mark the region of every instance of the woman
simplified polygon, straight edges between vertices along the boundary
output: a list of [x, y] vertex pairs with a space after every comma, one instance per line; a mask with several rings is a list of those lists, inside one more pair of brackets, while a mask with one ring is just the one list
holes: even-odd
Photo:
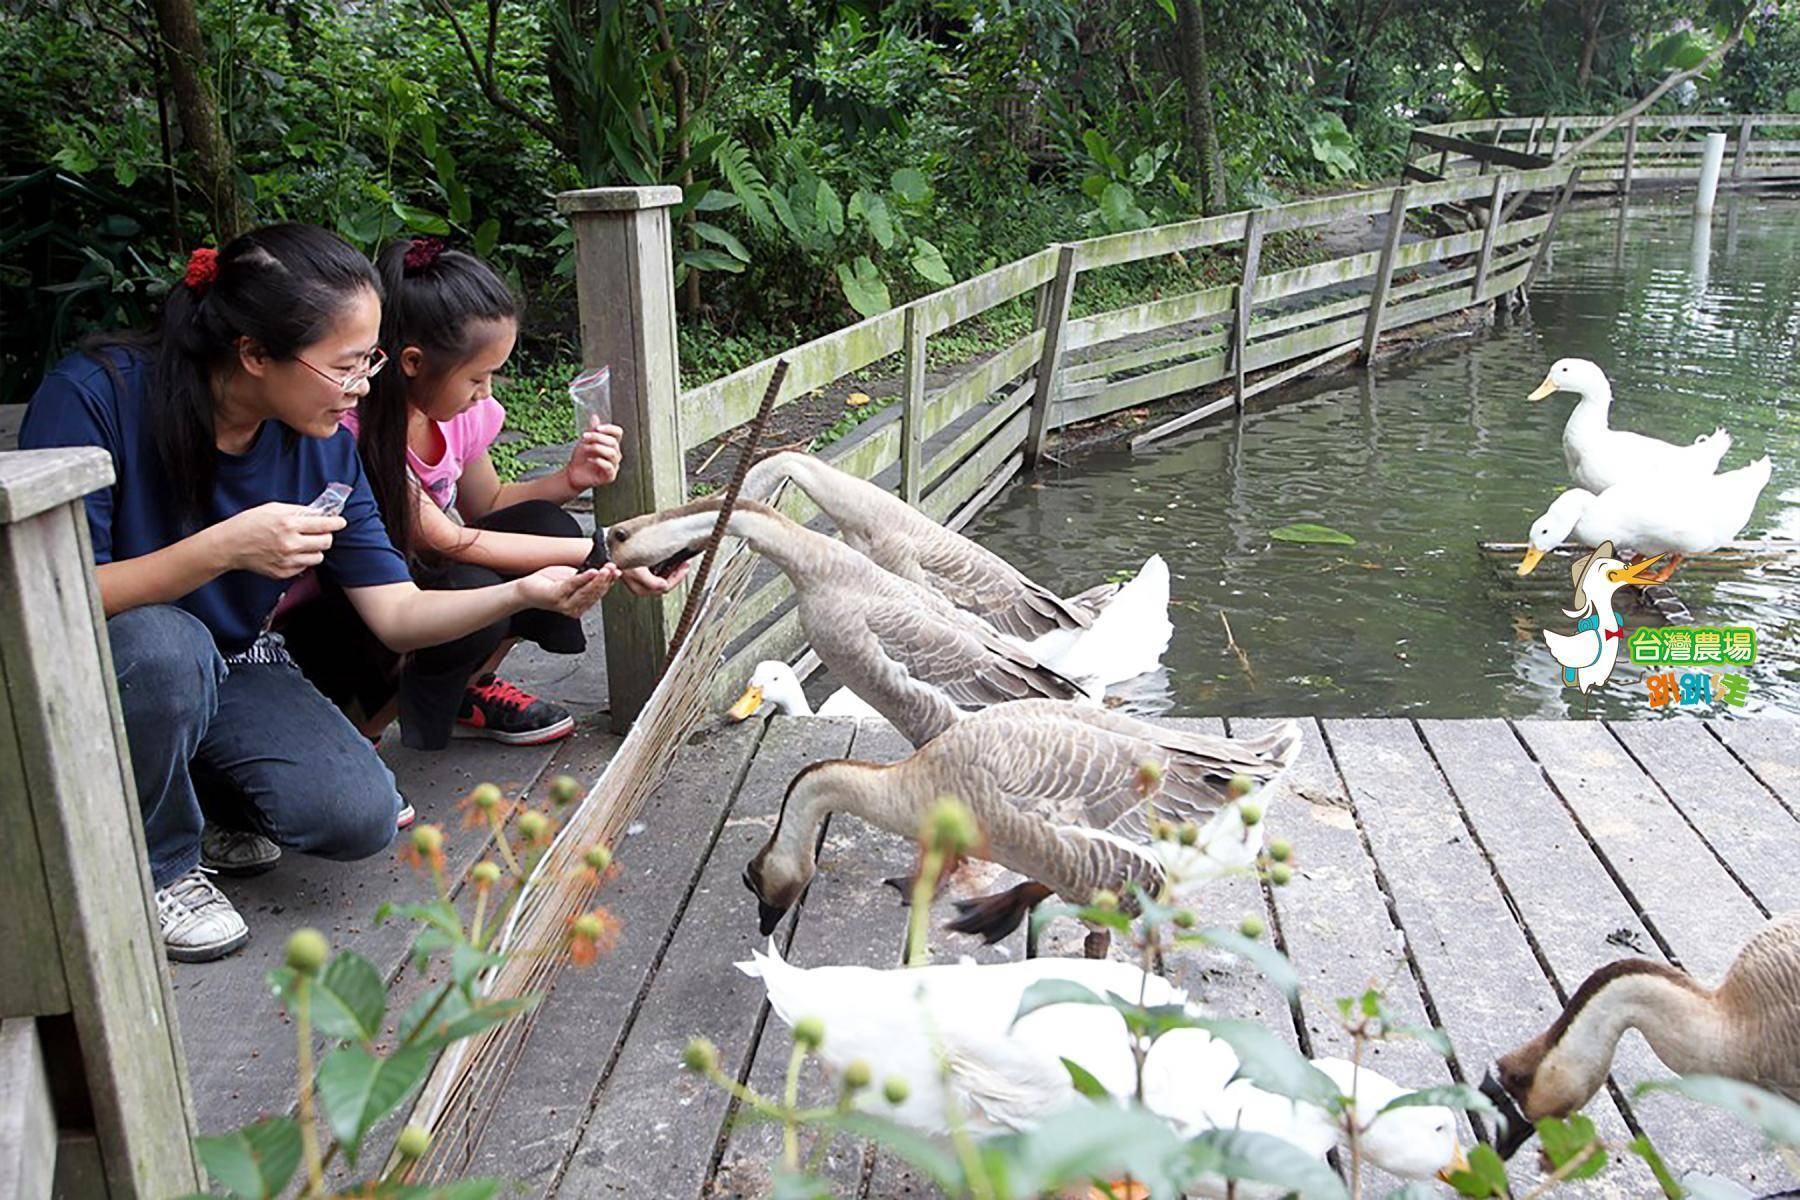
[[[197, 962], [232, 952], [249, 938], [243, 919], [201, 870], [203, 824], [261, 834], [282, 846], [342, 861], [383, 851], [409, 812], [371, 744], [301, 674], [266, 624], [291, 579], [312, 566], [343, 589], [362, 620], [389, 649], [402, 652], [446, 642], [531, 607], [577, 616], [603, 596], [617, 569], [551, 568], [485, 589], [420, 592], [386, 535], [348, 432], [338, 427], [381, 368], [379, 283], [367, 259], [337, 237], [315, 226], [281, 225], [248, 232], [217, 252], [196, 250], [183, 283], [172, 289], [155, 336], [111, 338], [65, 360], [47, 376], [28, 409], [19, 441], [24, 448], [97, 445], [112, 453], [117, 480], [86, 499], [89, 524], [165, 944], [171, 958]], [[348, 485], [341, 515], [306, 507], [333, 483]]]

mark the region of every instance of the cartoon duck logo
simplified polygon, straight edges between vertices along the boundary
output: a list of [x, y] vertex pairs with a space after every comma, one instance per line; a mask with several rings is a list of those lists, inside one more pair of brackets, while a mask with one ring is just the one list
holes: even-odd
[[1584, 694], [1607, 681], [1612, 672], [1625, 635], [1618, 615], [1612, 608], [1612, 598], [1619, 588], [1636, 581], [1639, 575], [1663, 556], [1647, 559], [1629, 567], [1616, 556], [1612, 543], [1605, 540], [1593, 551], [1572, 564], [1573, 600], [1565, 615], [1576, 619], [1576, 632], [1571, 636], [1544, 629], [1543, 636], [1553, 657], [1563, 666], [1563, 685], [1577, 687]]

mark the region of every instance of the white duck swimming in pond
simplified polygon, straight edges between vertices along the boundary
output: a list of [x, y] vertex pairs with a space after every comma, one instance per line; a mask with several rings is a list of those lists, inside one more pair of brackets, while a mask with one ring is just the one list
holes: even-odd
[[844, 541], [886, 570], [932, 589], [1028, 648], [1039, 662], [1093, 687], [1102, 688], [1156, 670], [1173, 634], [1169, 616], [1169, 571], [1160, 556], [1152, 556], [1133, 579], [1122, 584], [1103, 584], [1065, 600], [1025, 575], [1000, 556], [938, 522], [886, 490], [810, 455], [786, 450], [759, 461], [747, 475], [742, 495], [764, 501], [785, 481], [799, 487], [842, 532]]
[[1631, 480], [1649, 480], [1665, 486], [1675, 477], [1713, 474], [1733, 442], [1723, 427], [1687, 446], [1609, 427], [1608, 415], [1613, 393], [1602, 368], [1585, 359], [1566, 358], [1554, 363], [1542, 384], [1528, 398], [1536, 402], [1556, 391], [1573, 391], [1581, 397], [1565, 424], [1562, 441], [1567, 467], [1576, 486], [1597, 493]]
[[[858, 1105], [937, 1137], [949, 1133], [952, 1103], [962, 1126], [980, 1137], [1026, 1129], [1081, 1100], [1062, 1060], [1081, 1066], [1115, 1097], [1133, 1096], [1138, 1078], [1125, 1026], [1118, 1012], [1104, 1005], [1065, 1003], [1040, 1007], [1014, 1023], [1022, 998], [1034, 983], [1056, 979], [1151, 1006], [1187, 1005], [1195, 1017], [1204, 1015], [1180, 989], [1128, 962], [1050, 958], [992, 964], [960, 963], [885, 970], [858, 966], [793, 967], [771, 951], [738, 968], [764, 982], [772, 1009], [789, 1026], [809, 1016], [823, 1022], [825, 1034], [818, 1053], [834, 1075], [858, 1059], [867, 1062], [878, 1085], [897, 1076], [909, 1084], [905, 1103], [889, 1107], [877, 1086], [858, 1094]], [[1241, 1128], [1278, 1136], [1320, 1159], [1339, 1142], [1341, 1130], [1323, 1109], [1267, 1092], [1236, 1076], [1240, 1061], [1227, 1043], [1198, 1028], [1168, 1032], [1152, 1046], [1144, 1066], [1144, 1104], [1187, 1136], [1212, 1128]], [[1314, 1063], [1348, 1096], [1353, 1072], [1360, 1143], [1373, 1164], [1406, 1178], [1428, 1178], [1464, 1165], [1451, 1111], [1439, 1106], [1403, 1107], [1378, 1116], [1382, 1107], [1403, 1089], [1370, 1070], [1327, 1058]], [[1196, 1189], [1204, 1194], [1224, 1195], [1223, 1179]], [[1238, 1196], [1275, 1194], [1239, 1183]]]
[[757, 664], [744, 692], [726, 713], [733, 722], [746, 720], [766, 707], [787, 715], [886, 720], [880, 713], [847, 688], [840, 688], [828, 695], [816, 711], [806, 697], [798, 675], [792, 666], [782, 660], [766, 660]]
[[[1612, 673], [1624, 635], [1618, 614], [1612, 608], [1612, 597], [1619, 588], [1635, 581], [1656, 559], [1645, 560], [1630, 568], [1616, 556], [1612, 543], [1603, 541], [1597, 549], [1572, 564], [1573, 600], [1565, 615], [1577, 619], [1576, 632], [1570, 636], [1546, 629], [1542, 634], [1554, 658], [1563, 666], [1563, 685], [1578, 687], [1583, 694], [1606, 681]], [[1527, 564], [1535, 565], [1536, 558], [1527, 558]], [[1530, 569], [1522, 563], [1521, 575]]]
[[1609, 488], [1598, 495], [1578, 487], [1562, 493], [1531, 527], [1528, 551], [1518, 573], [1527, 574], [1545, 553], [1567, 540], [1592, 547], [1607, 541], [1642, 555], [1670, 555], [1670, 561], [1661, 573], [1642, 577], [1644, 583], [1666, 582], [1685, 556], [1713, 551], [1734, 539], [1750, 519], [1773, 470], [1770, 458], [1766, 456], [1750, 464], [1722, 474], [1674, 479], [1635, 480]]

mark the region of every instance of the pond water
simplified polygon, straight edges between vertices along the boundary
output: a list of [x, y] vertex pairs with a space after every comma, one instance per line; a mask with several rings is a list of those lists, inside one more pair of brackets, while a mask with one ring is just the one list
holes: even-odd
[[[1559, 356], [1597, 360], [1614, 381], [1613, 425], [1684, 443], [1723, 424], [1735, 439], [1726, 470], [1770, 452], [1776, 469], [1742, 538], [1800, 539], [1800, 204], [1740, 195], [1722, 199], [1709, 231], [1695, 228], [1688, 202], [1633, 206], [1622, 223], [1617, 209], [1573, 210], [1560, 228], [1552, 266], [1536, 282], [1529, 313], [1504, 326], [1442, 344], [1370, 372], [1351, 370], [1311, 393], [1134, 453], [1120, 448], [1086, 454], [1007, 491], [965, 531], [1042, 582], [1070, 594], [1160, 552], [1172, 568], [1175, 635], [1160, 688], [1176, 714], [1416, 715], [1433, 717], [1582, 715], [1582, 697], [1564, 689], [1540, 630], [1570, 631], [1567, 560], [1548, 559], [1527, 579], [1478, 551], [1479, 540], [1516, 541], [1568, 482], [1559, 437], [1573, 401], [1563, 393], [1535, 405], [1525, 399]], [[1651, 708], [1642, 669], [1625, 662], [1586, 702], [1589, 715], [1634, 718], [1676, 713], [1800, 715], [1800, 567], [1789, 561], [1681, 568], [1673, 583], [1699, 625], [1752, 624], [1759, 638], [1747, 704]], [[1295, 522], [1318, 522], [1355, 537], [1353, 547], [1273, 541], [1268, 531]], [[1627, 600], [1618, 603], [1628, 629], [1661, 619]]]

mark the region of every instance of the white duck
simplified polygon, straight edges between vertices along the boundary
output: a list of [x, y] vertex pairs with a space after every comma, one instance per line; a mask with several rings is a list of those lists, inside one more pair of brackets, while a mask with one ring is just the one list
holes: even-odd
[[847, 688], [840, 688], [832, 692], [815, 711], [807, 699], [797, 672], [784, 660], [765, 660], [757, 664], [744, 692], [726, 713], [731, 720], [740, 722], [754, 715], [766, 706], [786, 715], [886, 720], [880, 713]]
[[[1632, 582], [1656, 560], [1647, 559], [1629, 568], [1616, 555], [1611, 543], [1604, 541], [1593, 552], [1575, 561], [1570, 570], [1574, 588], [1572, 604], [1563, 613], [1576, 620], [1576, 632], [1570, 636], [1546, 629], [1542, 634], [1554, 658], [1562, 665], [1564, 686], [1576, 686], [1583, 694], [1609, 679], [1625, 635], [1618, 615], [1612, 608], [1612, 597], [1619, 588]], [[1522, 563], [1521, 574], [1530, 569]]]
[[[1026, 990], [1042, 980], [1061, 980], [1151, 1006], [1185, 1004], [1196, 1017], [1202, 1011], [1168, 981], [1122, 961], [1048, 958], [993, 964], [960, 963], [885, 970], [858, 966], [795, 967], [770, 949], [738, 968], [764, 982], [772, 1009], [788, 1026], [810, 1016], [823, 1022], [826, 1033], [818, 1053], [834, 1075], [856, 1060], [866, 1061], [878, 1083], [899, 1076], [910, 1085], [904, 1104], [889, 1107], [876, 1087], [859, 1094], [858, 1105], [934, 1136], [948, 1134], [953, 1103], [961, 1126], [980, 1137], [1026, 1129], [1081, 1101], [1062, 1062], [1065, 1058], [1084, 1068], [1112, 1095], [1129, 1098], [1136, 1090], [1136, 1069], [1122, 1017], [1108, 1006], [1074, 1003], [1047, 1005], [1013, 1023]], [[1321, 1158], [1338, 1143], [1341, 1130], [1323, 1109], [1261, 1090], [1236, 1076], [1240, 1063], [1228, 1044], [1199, 1029], [1181, 1029], [1166, 1034], [1153, 1045], [1144, 1066], [1144, 1103], [1186, 1137], [1210, 1128], [1240, 1128], [1278, 1136]], [[1407, 1107], [1380, 1114], [1381, 1107], [1404, 1090], [1370, 1070], [1327, 1058], [1314, 1063], [1348, 1096], [1353, 1073], [1359, 1140], [1371, 1162], [1397, 1176], [1426, 1179], [1464, 1166], [1451, 1110], [1434, 1106]], [[1224, 1180], [1202, 1182], [1204, 1194], [1225, 1195]], [[1265, 1194], [1238, 1184], [1238, 1196]]]
[[1566, 358], [1555, 361], [1543, 382], [1528, 398], [1536, 402], [1559, 390], [1576, 392], [1580, 397], [1565, 426], [1562, 441], [1568, 471], [1578, 487], [1597, 493], [1630, 480], [1654, 480], [1668, 486], [1671, 476], [1713, 475], [1733, 441], [1722, 427], [1686, 446], [1608, 427], [1608, 415], [1613, 393], [1602, 368], [1586, 359]]
[[1670, 561], [1660, 574], [1641, 577], [1646, 584], [1666, 581], [1685, 556], [1713, 551], [1735, 538], [1747, 523], [1772, 473], [1772, 460], [1767, 455], [1746, 466], [1719, 475], [1691, 476], [1686, 479], [1649, 478], [1618, 484], [1597, 495], [1580, 487], [1561, 493], [1531, 527], [1528, 552], [1518, 571], [1526, 575], [1547, 552], [1567, 540], [1594, 546], [1607, 541], [1642, 555], [1671, 555]]

